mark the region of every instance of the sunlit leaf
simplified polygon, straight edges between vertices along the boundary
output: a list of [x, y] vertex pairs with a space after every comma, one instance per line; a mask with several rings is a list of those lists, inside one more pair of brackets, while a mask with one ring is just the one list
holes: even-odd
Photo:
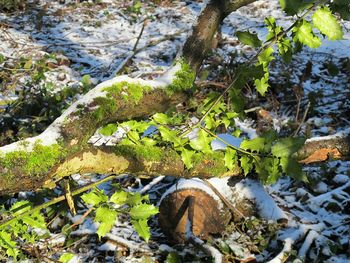
[[343, 33], [340, 25], [334, 15], [333, 15], [328, 7], [322, 7], [315, 11], [315, 12], [312, 17], [312, 20], [315, 27], [320, 30], [321, 33], [325, 35], [331, 40], [338, 40], [343, 39]]

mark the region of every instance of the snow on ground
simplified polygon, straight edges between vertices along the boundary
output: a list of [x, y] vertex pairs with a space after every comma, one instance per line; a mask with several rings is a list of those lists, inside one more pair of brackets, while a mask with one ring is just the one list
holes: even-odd
[[[92, 8], [85, 4], [73, 5], [61, 4], [57, 1], [41, 1], [41, 5], [22, 13], [9, 15], [0, 13], [0, 53], [9, 59], [24, 56], [42, 57], [43, 54], [60, 53], [70, 61], [69, 65], [61, 65], [45, 73], [47, 81], [53, 82], [56, 88], [78, 85], [83, 75], [90, 75], [94, 84], [112, 78], [119, 65], [132, 52], [146, 18], [146, 25], [136, 48], [144, 48], [134, 56], [131, 64], [127, 65], [125, 72], [132, 76], [140, 76], [151, 79], [164, 72], [172, 62], [203, 5], [201, 2], [179, 1], [164, 6], [145, 5], [141, 15], [137, 15], [131, 11], [127, 11], [132, 2], [124, 1], [101, 1]], [[350, 222], [350, 162], [337, 161], [319, 166], [306, 167], [305, 171], [310, 181], [309, 185], [286, 178], [282, 178], [275, 184], [265, 188], [282, 210], [278, 212], [289, 219], [288, 226], [278, 232], [276, 239], [271, 242], [272, 249], [262, 250], [257, 259], [263, 263], [277, 255], [274, 262], [278, 262], [279, 257], [284, 257], [284, 252], [291, 253], [290, 249], [295, 249], [299, 259], [309, 262], [350, 262], [349, 248]], [[349, 127], [349, 77], [350, 23], [345, 23], [345, 40], [325, 43], [317, 50], [304, 50], [287, 66], [276, 60], [272, 69], [272, 80], [276, 83], [284, 83], [288, 93], [296, 85], [302, 86], [304, 94], [300, 104], [303, 113], [307, 107], [308, 101], [315, 101], [301, 130], [311, 136], [332, 134]], [[77, 261], [91, 262], [97, 258], [103, 258], [108, 262], [139, 262], [146, 260], [164, 259], [166, 254], [174, 251], [186, 258], [204, 259], [205, 255], [191, 246], [170, 246], [159, 229], [156, 220], [152, 220], [152, 240], [148, 245], [138, 238], [127, 220], [118, 221], [104, 243], [87, 236], [97, 227], [87, 219], [73, 234], [82, 239], [88, 237], [91, 246], [83, 246], [77, 250]], [[222, 43], [216, 52], [227, 62], [233, 52], [249, 56], [254, 52], [248, 47], [239, 45], [234, 34], [237, 30], [249, 30], [257, 32], [261, 38], [267, 34], [263, 26], [263, 19], [267, 16], [275, 16], [278, 23], [284, 26], [290, 25], [293, 20], [284, 16], [276, 1], [261, 0], [230, 15], [224, 22], [222, 29]], [[147, 192], [155, 203], [165, 191], [175, 184], [175, 180], [168, 178], [162, 178], [148, 186], [142, 185], [141, 180], [136, 180], [135, 187], [129, 190]], [[246, 257], [250, 256], [246, 241], [239, 232], [234, 231], [224, 238], [215, 240], [219, 242], [226, 242], [236, 256]], [[280, 108], [270, 110], [278, 125], [295, 117], [295, 97], [289, 103], [282, 98]], [[256, 124], [252, 121], [239, 123], [241, 129], [251, 136], [256, 136]], [[16, 99], [16, 92], [8, 94], [0, 94], [0, 106]], [[75, 175], [80, 184], [91, 179]], [[336, 75], [331, 71], [334, 66], [340, 68]], [[109, 183], [102, 186], [106, 191], [111, 189]], [[19, 83], [17, 89], [25, 87], [25, 81]], [[120, 181], [133, 180], [126, 176]], [[214, 143], [214, 147], [223, 147], [218, 143]], [[265, 207], [262, 212], [270, 212]], [[243, 187], [241, 182], [236, 188]], [[154, 43], [162, 38], [159, 44]]]

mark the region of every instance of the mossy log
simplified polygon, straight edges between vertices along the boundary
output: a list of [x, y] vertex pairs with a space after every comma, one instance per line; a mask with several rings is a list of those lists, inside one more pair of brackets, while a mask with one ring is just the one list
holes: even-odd
[[[191, 87], [203, 59], [210, 49], [215, 33], [223, 19], [231, 12], [255, 0], [239, 0], [235, 1], [221, 0], [211, 0], [203, 10], [193, 31], [185, 43], [182, 54], [165, 74], [156, 80], [149, 81], [121, 76], [101, 83], [72, 105], [40, 135], [0, 147], [0, 195], [8, 194], [20, 191], [33, 190], [40, 188], [44, 185], [49, 185], [64, 177], [77, 172], [124, 173], [158, 175], [162, 174], [183, 177], [203, 177], [236, 175], [240, 171], [228, 172], [223, 163], [223, 153], [217, 152], [196, 160], [193, 168], [186, 170], [179, 155], [171, 149], [139, 147], [93, 147], [87, 143], [89, 139], [99, 127], [109, 123], [114, 122], [147, 117], [157, 112], [164, 112], [169, 108], [188, 99], [188, 91]], [[342, 143], [344, 137], [340, 137], [336, 144], [342, 146], [342, 150], [337, 148], [340, 154], [333, 151], [325, 156], [337, 158], [342, 157], [349, 154], [349, 139]], [[311, 144], [313, 149], [318, 149], [317, 145], [323, 145], [321, 140], [305, 145], [305, 149], [299, 152], [303, 161], [315, 151], [306, 150]]]

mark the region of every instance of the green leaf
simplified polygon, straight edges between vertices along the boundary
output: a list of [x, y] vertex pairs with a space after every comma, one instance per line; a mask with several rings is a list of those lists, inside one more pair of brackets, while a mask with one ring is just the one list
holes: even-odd
[[60, 256], [59, 261], [63, 263], [67, 263], [76, 255], [72, 253], [64, 253]]
[[140, 204], [143, 200], [148, 201], [149, 201], [149, 199], [148, 195], [142, 196], [141, 195], [141, 194], [137, 192], [138, 193], [128, 193], [128, 197], [126, 201], [126, 202], [128, 205], [133, 206]]
[[131, 220], [133, 226], [140, 237], [144, 238], [145, 241], [148, 242], [150, 237], [150, 229], [147, 223], [147, 219], [142, 219], [144, 220]]
[[261, 137], [259, 137], [249, 140], [243, 140], [240, 146], [240, 148], [244, 149], [245, 150], [250, 150], [254, 152], [260, 152], [264, 150], [265, 144], [265, 139]]
[[190, 146], [195, 150], [200, 151], [204, 153], [211, 153], [212, 151], [210, 144], [213, 139], [213, 138], [208, 136], [208, 133], [201, 129], [197, 132], [197, 138], [190, 141]]
[[152, 118], [156, 123], [164, 125], [171, 123], [171, 120], [169, 116], [163, 113], [157, 113], [153, 115]]
[[234, 34], [238, 37], [239, 41], [246, 45], [248, 45], [254, 48], [260, 47], [262, 44], [262, 43], [259, 39], [256, 33], [251, 33], [248, 31], [238, 31]]
[[299, 12], [311, 7], [312, 3], [316, 1], [306, 0], [279, 0], [281, 8], [286, 12], [286, 14], [291, 16], [299, 13]]
[[265, 158], [266, 161], [264, 163], [265, 167], [267, 167], [268, 175], [268, 179], [267, 177], [266, 183], [271, 184], [275, 183], [278, 179], [280, 177], [281, 173], [279, 169], [280, 160], [277, 158]]
[[254, 84], [256, 89], [262, 97], [263, 96], [264, 96], [267, 91], [269, 87], [270, 86], [268, 82], [268, 78], [269, 74], [267, 73], [265, 74], [267, 75], [260, 79], [255, 79]]
[[131, 208], [130, 213], [131, 218], [134, 219], [138, 220], [139, 219], [147, 219], [151, 216], [156, 214], [160, 212], [159, 211], [158, 208], [153, 205], [149, 204], [140, 204]]
[[0, 247], [4, 248], [7, 256], [12, 257], [15, 259], [16, 259], [20, 252], [16, 247], [16, 242], [12, 240], [11, 236], [12, 235], [4, 231], [0, 231]]
[[126, 191], [120, 190], [122, 191], [118, 191], [113, 194], [110, 198], [110, 202], [120, 205], [124, 204], [128, 198], [128, 193]]
[[15, 203], [11, 206], [10, 210], [13, 216], [16, 216], [28, 211], [31, 209], [32, 205], [28, 200], [23, 200]]
[[259, 54], [258, 59], [259, 63], [261, 64], [266, 68], [269, 62], [275, 59], [273, 55], [274, 51], [275, 50], [271, 47], [269, 47], [265, 49]]
[[105, 136], [111, 136], [116, 130], [117, 132], [118, 127], [117, 124], [116, 124], [110, 123], [112, 124], [108, 124], [103, 127], [99, 129], [99, 133]]
[[283, 38], [278, 41], [278, 47], [279, 53], [282, 58], [284, 62], [288, 63], [290, 62], [292, 58], [293, 50], [291, 43], [291, 41], [287, 38]]
[[274, 156], [279, 157], [288, 157], [295, 153], [297, 151], [303, 146], [305, 142], [305, 138], [283, 138], [279, 140], [272, 146], [271, 151]]
[[331, 40], [338, 40], [343, 39], [343, 34], [342, 29], [340, 25], [334, 15], [333, 15], [328, 7], [322, 7], [315, 11], [315, 12], [312, 17], [312, 20], [315, 27], [320, 30], [321, 33], [325, 35]]
[[103, 191], [100, 191], [95, 189], [90, 192], [82, 195], [81, 197], [84, 202], [88, 204], [90, 204], [94, 206], [99, 205], [97, 204], [103, 203], [108, 201], [108, 196], [103, 193]]
[[225, 165], [229, 170], [233, 170], [233, 169], [236, 165], [237, 160], [237, 155], [236, 150], [233, 149], [229, 147], [226, 147], [225, 155], [224, 159], [225, 163]]
[[110, 231], [113, 226], [115, 221], [118, 214], [115, 210], [107, 206], [101, 206], [96, 209], [95, 222], [99, 222], [100, 224], [97, 233], [99, 237], [100, 238], [106, 235]]
[[318, 37], [313, 33], [311, 24], [305, 20], [302, 20], [299, 24], [298, 26], [294, 27], [293, 32], [294, 32], [294, 36], [293, 40], [301, 42], [303, 44], [308, 46], [312, 48], [316, 48], [320, 46], [322, 43], [319, 37]]
[[242, 155], [240, 158], [240, 164], [244, 172], [245, 177], [249, 172], [250, 172], [253, 167], [253, 160], [247, 155]]
[[282, 167], [282, 171], [287, 175], [292, 177], [298, 180], [302, 180], [304, 176], [302, 171], [302, 167], [300, 163], [298, 163], [296, 159], [292, 157], [282, 157], [280, 160], [280, 166]]
[[22, 220], [25, 224], [32, 226], [34, 228], [46, 229], [46, 225], [45, 218], [39, 213], [37, 212], [28, 216], [23, 217]]
[[182, 146], [188, 139], [186, 140], [181, 139], [179, 136], [177, 131], [168, 129], [164, 126], [161, 126], [158, 128], [163, 140], [166, 141], [173, 143], [175, 148], [178, 147]]
[[171, 251], [167, 256], [166, 261], [165, 259], [165, 263], [179, 263], [183, 262], [181, 260], [181, 258], [177, 252], [173, 251]]
[[181, 151], [181, 158], [183, 162], [184, 163], [186, 168], [189, 169], [193, 167], [192, 158], [193, 154], [194, 156], [195, 151], [189, 150], [185, 148], [182, 148]]

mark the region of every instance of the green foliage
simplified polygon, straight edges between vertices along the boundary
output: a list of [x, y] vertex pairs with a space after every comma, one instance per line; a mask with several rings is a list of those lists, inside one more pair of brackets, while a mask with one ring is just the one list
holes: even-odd
[[109, 136], [113, 134], [116, 130], [117, 132], [117, 125], [112, 123], [106, 125], [100, 129], [99, 128], [99, 133], [105, 136]]
[[299, 42], [312, 48], [316, 48], [320, 46], [322, 43], [321, 39], [313, 33], [312, 26], [308, 21], [304, 20], [303, 20], [293, 29], [294, 35], [293, 41], [299, 41]]
[[179, 59], [181, 60], [176, 61], [176, 63], [179, 63], [181, 68], [175, 73], [175, 77], [170, 85], [168, 85], [166, 90], [169, 95], [173, 94], [175, 92], [183, 91], [188, 90], [192, 88], [196, 73], [192, 70], [190, 66], [184, 59]]
[[238, 36], [239, 41], [246, 45], [248, 45], [254, 48], [260, 47], [262, 44], [262, 43], [259, 39], [256, 33], [252, 33], [248, 31], [237, 31], [236, 34], [237, 38]]
[[279, 0], [280, 4], [282, 8], [286, 13], [288, 15], [293, 15], [297, 14], [302, 11], [310, 7], [315, 1], [309, 0]]
[[72, 253], [64, 253], [60, 256], [59, 261], [59, 262], [64, 263], [68, 263], [75, 255]]
[[338, 40], [343, 39], [343, 33], [340, 25], [334, 16], [331, 12], [329, 8], [323, 6], [323, 7], [318, 8], [318, 10], [313, 14], [312, 19], [313, 23], [316, 28], [320, 30], [321, 33], [325, 35], [331, 40]]
[[119, 189], [110, 198], [101, 191], [96, 189], [81, 196], [82, 200], [86, 203], [92, 205], [95, 209], [95, 216], [94, 221], [100, 224], [99, 225], [97, 233], [100, 239], [102, 237], [109, 233], [120, 213], [126, 213], [130, 215], [131, 221], [137, 233], [148, 242], [150, 235], [150, 230], [147, 224], [149, 218], [159, 212], [156, 206], [149, 204], [148, 196], [141, 196], [140, 193], [132, 193]]
[[350, 2], [347, 0], [333, 0], [332, 3], [328, 4], [330, 5], [330, 9], [334, 12], [338, 13], [341, 17], [342, 19], [350, 21]]

